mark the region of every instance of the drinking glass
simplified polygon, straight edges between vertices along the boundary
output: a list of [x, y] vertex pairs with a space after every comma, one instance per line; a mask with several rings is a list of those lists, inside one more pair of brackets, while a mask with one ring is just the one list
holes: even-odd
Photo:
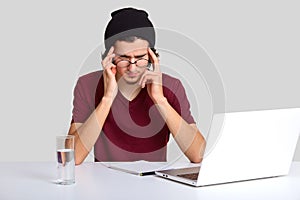
[[57, 177], [56, 182], [57, 184], [66, 185], [74, 184], [75, 182], [75, 170], [74, 149], [74, 136], [70, 135], [66, 135], [68, 136], [56, 136], [56, 142], [57, 162]]

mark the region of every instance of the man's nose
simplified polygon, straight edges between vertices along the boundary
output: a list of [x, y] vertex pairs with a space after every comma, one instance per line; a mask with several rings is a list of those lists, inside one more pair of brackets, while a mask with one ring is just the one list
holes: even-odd
[[128, 67], [129, 72], [130, 71], [134, 71], [135, 70], [137, 66], [136, 67], [136, 62], [134, 58], [133, 58], [129, 60], [131, 61], [129, 62], [131, 62]]

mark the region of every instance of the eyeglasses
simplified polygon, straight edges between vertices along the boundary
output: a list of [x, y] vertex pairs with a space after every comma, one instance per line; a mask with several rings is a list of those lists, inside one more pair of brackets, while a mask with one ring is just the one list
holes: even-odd
[[141, 59], [138, 59], [133, 62], [132, 62], [128, 60], [121, 60], [117, 62], [114, 62], [114, 64], [118, 67], [122, 68], [126, 68], [130, 66], [130, 64], [134, 64], [138, 67], [142, 68], [145, 67], [149, 68], [151, 63], [150, 62], [149, 60], [144, 58], [139, 58]]

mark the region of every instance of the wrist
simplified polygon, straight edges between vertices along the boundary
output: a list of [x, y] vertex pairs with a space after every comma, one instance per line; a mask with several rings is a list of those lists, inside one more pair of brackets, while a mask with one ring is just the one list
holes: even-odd
[[168, 103], [167, 98], [163, 96], [157, 98], [155, 98], [154, 102], [156, 103], [154, 104], [162, 105], [166, 103]]
[[111, 105], [114, 99], [114, 97], [112, 96], [103, 96], [101, 102], [106, 105]]
[[157, 109], [158, 109], [162, 116], [165, 121], [167, 120], [168, 113], [170, 106], [166, 97], [162, 96], [164, 97], [158, 98], [156, 98], [158, 99], [154, 101], [155, 104]]
[[117, 88], [116, 90], [108, 92], [105, 92], [102, 98], [103, 99], [110, 101], [113, 101], [115, 98], [118, 92]]

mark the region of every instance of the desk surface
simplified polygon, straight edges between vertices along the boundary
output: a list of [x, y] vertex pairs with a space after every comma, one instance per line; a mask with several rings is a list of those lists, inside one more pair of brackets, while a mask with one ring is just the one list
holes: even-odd
[[168, 180], [155, 176], [146, 176], [142, 177], [110, 169], [99, 163], [85, 163], [76, 167], [76, 184], [68, 186], [57, 185], [52, 182], [55, 177], [56, 167], [56, 163], [25, 163], [21, 162], [9, 163], [0, 163], [0, 199], [6, 200], [23, 199], [30, 199], [57, 200], [61, 199], [66, 200], [87, 199], [85, 200], [102, 199], [104, 200], [109, 199], [132, 199], [141, 198], [145, 200], [149, 199], [154, 200], [161, 199], [165, 200], [170, 199], [232, 199], [287, 199], [291, 200], [293, 199], [300, 200], [300, 162], [293, 162], [291, 168], [290, 173], [288, 176], [233, 183], [202, 187], [197, 188]]

